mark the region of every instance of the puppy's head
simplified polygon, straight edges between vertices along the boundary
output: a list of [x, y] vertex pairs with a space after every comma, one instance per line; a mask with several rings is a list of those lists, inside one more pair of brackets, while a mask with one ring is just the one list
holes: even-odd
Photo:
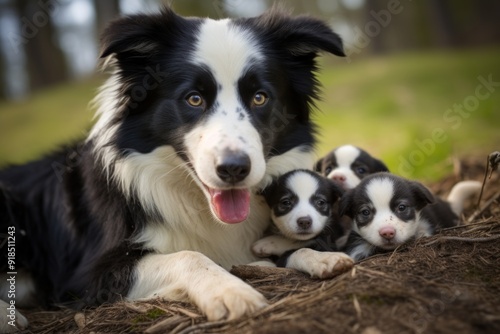
[[388, 172], [389, 170], [383, 162], [373, 157], [365, 151], [357, 147], [350, 145], [344, 145], [335, 149], [316, 163], [315, 169], [324, 176], [331, 179], [341, 185], [345, 190], [355, 188], [364, 177], [377, 172]]
[[380, 173], [365, 177], [357, 187], [346, 192], [342, 198], [339, 205], [340, 214], [350, 216], [353, 220], [353, 230], [369, 243], [379, 248], [388, 250], [393, 249], [411, 239], [428, 233], [426, 224], [421, 224], [420, 217], [420, 211], [427, 205], [434, 202], [434, 198], [428, 189], [419, 183], [407, 180], [388, 173]]
[[[246, 220], [250, 209], [250, 191], [265, 178], [267, 161], [296, 148], [301, 148], [301, 152], [310, 154], [314, 141], [314, 128], [310, 121], [310, 107], [317, 95], [318, 88], [314, 73], [317, 67], [315, 58], [321, 50], [343, 57], [342, 41], [324, 22], [308, 17], [296, 17], [274, 10], [254, 18], [218, 20], [180, 17], [167, 7], [160, 14], [128, 16], [115, 22], [104, 32], [102, 56], [118, 68], [106, 92], [114, 100], [105, 99], [99, 121], [92, 131], [91, 136], [106, 165], [134, 156], [134, 163], [189, 169], [189, 174], [204, 194], [214, 217], [223, 223], [236, 223]], [[133, 159], [129, 159], [126, 172], [115, 176], [123, 184], [130, 184], [131, 171], [143, 172], [145, 166], [130, 166]], [[169, 172], [165, 169], [159, 173], [156, 181]]]
[[308, 240], [318, 235], [324, 228], [331, 217], [333, 204], [337, 202], [343, 192], [342, 189], [328, 179], [324, 178], [313, 172], [306, 170], [294, 170], [283, 175], [276, 181], [264, 190], [263, 194], [272, 211], [271, 217], [274, 223], [278, 228], [282, 234], [291, 239], [302, 240]]

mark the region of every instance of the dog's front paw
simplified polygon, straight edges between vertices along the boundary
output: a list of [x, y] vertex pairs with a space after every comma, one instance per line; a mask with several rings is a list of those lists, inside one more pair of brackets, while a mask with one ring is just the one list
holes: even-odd
[[199, 299], [197, 304], [206, 315], [209, 321], [230, 320], [236, 319], [240, 317], [254, 312], [268, 305], [267, 301], [264, 296], [247, 284], [235, 277], [233, 281], [231, 278], [231, 282], [214, 282], [218, 286], [214, 286], [210, 291], [206, 291]]
[[287, 263], [287, 267], [296, 269], [309, 274], [312, 277], [323, 279], [330, 278], [338, 275], [349, 270], [353, 267], [354, 261], [346, 254], [339, 252], [320, 252], [306, 248], [298, 250], [291, 255]]

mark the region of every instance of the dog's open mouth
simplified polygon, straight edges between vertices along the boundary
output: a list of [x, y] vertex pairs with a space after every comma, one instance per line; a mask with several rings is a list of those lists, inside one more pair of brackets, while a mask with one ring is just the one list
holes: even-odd
[[224, 190], [216, 189], [212, 189], [207, 187], [211, 198], [211, 204], [214, 212], [221, 221], [230, 224], [239, 223], [247, 219], [250, 211], [250, 191], [247, 189], [228, 189]]

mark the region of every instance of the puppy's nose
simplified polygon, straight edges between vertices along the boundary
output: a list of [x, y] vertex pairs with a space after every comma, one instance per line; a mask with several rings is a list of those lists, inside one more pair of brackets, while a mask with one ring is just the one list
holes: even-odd
[[229, 183], [235, 183], [239, 182], [243, 180], [249, 175], [251, 168], [251, 162], [249, 157], [247, 154], [240, 152], [234, 152], [236, 153], [225, 154], [223, 158], [218, 161], [216, 165], [216, 172], [219, 178], [223, 181]]
[[342, 174], [336, 174], [331, 177], [331, 179], [334, 181], [336, 181], [341, 183], [346, 181], [346, 177]]
[[297, 219], [297, 223], [300, 229], [305, 230], [309, 229], [311, 227], [312, 223], [312, 219], [308, 216], [304, 217], [301, 217]]
[[396, 232], [394, 228], [387, 226], [389, 227], [384, 227], [379, 230], [379, 235], [385, 239], [388, 240], [392, 240], [395, 236]]

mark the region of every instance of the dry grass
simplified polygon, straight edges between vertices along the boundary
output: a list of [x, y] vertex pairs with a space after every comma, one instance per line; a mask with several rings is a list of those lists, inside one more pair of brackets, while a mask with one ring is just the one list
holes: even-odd
[[[239, 333], [361, 333], [366, 334], [389, 333], [500, 333], [500, 212], [498, 197], [500, 178], [496, 172], [486, 187], [482, 203], [490, 202], [470, 224], [444, 230], [433, 237], [423, 238], [389, 253], [372, 257], [355, 265], [352, 270], [330, 280], [314, 280], [301, 273], [286, 269], [242, 266], [234, 267], [232, 272], [246, 281], [266, 296], [270, 302], [270, 306], [253, 315], [236, 321], [208, 322], [195, 307], [189, 304], [156, 300], [137, 303], [122, 302], [82, 311], [62, 310], [56, 312], [36, 311], [27, 314], [32, 326], [26, 333]], [[484, 174], [483, 159], [468, 159], [457, 165], [455, 174], [430, 187], [436, 192], [444, 194], [450, 189], [452, 184], [463, 178], [481, 180]], [[465, 212], [466, 218], [473, 214], [473, 208]]]

